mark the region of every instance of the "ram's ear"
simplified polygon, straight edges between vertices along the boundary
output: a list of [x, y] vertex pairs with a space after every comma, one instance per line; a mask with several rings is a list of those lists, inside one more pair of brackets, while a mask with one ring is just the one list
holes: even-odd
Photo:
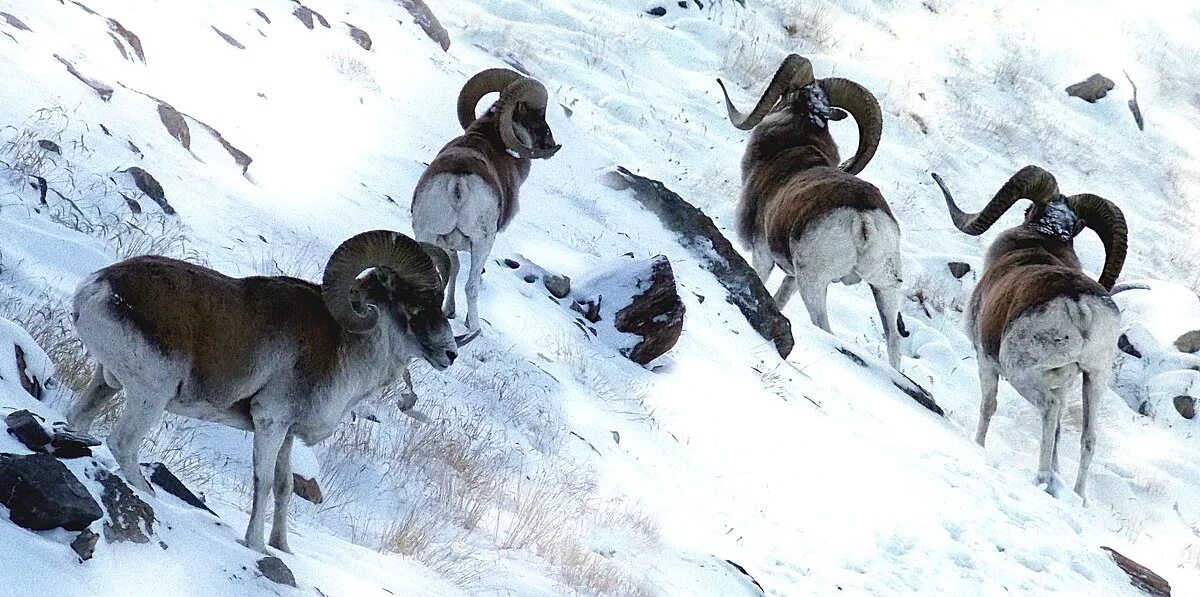
[[831, 110], [829, 119], [835, 121], [841, 121], [849, 116], [848, 112], [840, 108], [833, 107]]

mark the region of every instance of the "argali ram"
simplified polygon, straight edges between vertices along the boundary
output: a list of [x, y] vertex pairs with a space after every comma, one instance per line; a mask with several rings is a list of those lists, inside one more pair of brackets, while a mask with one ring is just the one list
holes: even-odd
[[67, 415], [71, 426], [87, 431], [97, 414], [123, 388], [125, 404], [107, 442], [128, 483], [142, 490], [153, 493], [139, 468], [138, 452], [145, 435], [158, 423], [164, 410], [253, 432], [253, 501], [245, 545], [265, 553], [263, 537], [267, 502], [274, 491], [274, 519], [269, 545], [288, 552], [286, 520], [293, 479], [289, 462], [295, 437], [311, 445], [328, 437], [352, 406], [397, 381], [410, 358], [423, 358], [440, 371], [450, 366], [469, 337], [455, 338], [441, 308], [444, 286], [432, 258], [445, 259], [440, 248], [421, 244], [399, 233], [382, 230], [362, 233], [342, 243], [330, 256], [320, 285], [290, 277], [229, 277], [205, 267], [163, 257], [134, 257], [99, 270], [83, 281], [74, 295], [73, 314], [78, 335], [98, 364], [93, 379]]
[[[752, 251], [752, 265], [764, 283], [776, 265], [787, 274], [774, 298], [781, 310], [798, 289], [814, 325], [832, 334], [826, 307], [828, 285], [836, 280], [850, 286], [864, 280], [871, 287], [886, 339], [888, 359], [894, 369], [900, 366], [900, 336], [905, 333], [899, 313], [898, 288], [900, 284], [899, 227], [886, 200], [875, 186], [856, 176], [870, 161], [879, 145], [883, 117], [875, 97], [861, 85], [843, 78], [815, 79], [810, 61], [793, 53], [784, 60], [757, 104], [747, 115], [736, 109], [719, 78], [730, 121], [737, 129], [752, 130], [741, 164], [742, 185], [735, 226], [741, 243]], [[839, 166], [840, 155], [829, 129], [829, 122], [844, 119], [849, 112], [858, 125], [859, 145], [854, 157]]]
[[[1052, 174], [1038, 167], [1027, 166], [1012, 176], [977, 215], [961, 212], [940, 176], [931, 175], [941, 188], [955, 227], [968, 234], [981, 235], [1019, 199], [1032, 200], [1022, 224], [1004, 231], [994, 240], [986, 254], [983, 273], [972, 294], [966, 315], [968, 331], [976, 349], [982, 397], [976, 440], [982, 447], [997, 404], [998, 379], [1002, 374], [1022, 396], [1040, 410], [1042, 425], [1037, 481], [1056, 497], [1062, 491], [1057, 471], [1062, 413], [1078, 376], [1082, 375], [1081, 454], [1074, 492], [1084, 498], [1089, 467], [1095, 450], [1097, 404], [1107, 388], [1120, 334], [1119, 311], [1109, 295], [1126, 257], [1128, 229], [1120, 208], [1108, 200], [1092, 194], [1062, 195]], [[1086, 227], [1095, 231], [1105, 247], [1105, 262], [1098, 282], [1085, 275], [1073, 246], [1074, 238]]]
[[[414, 234], [417, 239], [434, 244], [446, 250], [450, 258], [444, 313], [452, 319], [455, 315], [455, 282], [460, 268], [458, 251], [469, 251], [471, 257], [466, 289], [468, 309], [466, 325], [469, 330], [479, 330], [478, 298], [483, 270], [497, 233], [508, 225], [517, 211], [519, 189], [529, 175], [532, 159], [547, 159], [560, 150], [546, 121], [547, 91], [540, 82], [510, 70], [497, 68], [483, 71], [470, 78], [460, 92], [457, 105], [458, 119], [465, 132], [445, 145], [423, 173], [414, 190], [411, 209]], [[499, 97], [484, 114], [476, 117], [476, 105], [485, 95], [499, 91]]]

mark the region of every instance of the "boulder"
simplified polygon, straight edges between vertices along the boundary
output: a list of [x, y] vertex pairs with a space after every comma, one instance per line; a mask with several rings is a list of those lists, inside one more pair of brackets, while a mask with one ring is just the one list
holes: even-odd
[[86, 75], [79, 70], [74, 63], [67, 59], [55, 54], [54, 56], [68, 71], [72, 75], [95, 91], [102, 101], [108, 101], [114, 93], [114, 88], [103, 82]]
[[348, 28], [350, 37], [365, 50], [370, 50], [373, 44], [373, 43], [369, 35], [363, 30], [349, 23], [345, 23]]
[[63, 422], [55, 422], [52, 427], [52, 438], [49, 449], [49, 453], [58, 458], [67, 459], [72, 458], [87, 457], [92, 455], [91, 448], [101, 445], [99, 440], [89, 435], [78, 432], [68, 427]]
[[91, 559], [99, 539], [99, 535], [86, 528], [70, 543], [71, 547], [83, 561]]
[[766, 340], [773, 342], [780, 356], [786, 358], [794, 344], [790, 322], [780, 311], [759, 277], [707, 215], [667, 188], [660, 182], [637, 175], [619, 166], [615, 172], [634, 193], [634, 198], [652, 213], [656, 215], [665, 227], [677, 234], [681, 245], [690, 251], [702, 267], [710, 271], [727, 291], [727, 301], [736, 306], [754, 329]]
[[947, 265], [952, 275], [957, 279], [961, 279], [968, 273], [971, 271], [971, 267], [968, 263], [962, 262], [949, 262]]
[[628, 305], [616, 312], [614, 326], [619, 331], [636, 335], [643, 339], [623, 354], [638, 364], [646, 364], [671, 349], [677, 342], [681, 334], [686, 309], [678, 294], [672, 269], [669, 260], [664, 256], [660, 255], [653, 258], [648, 277], [637, 281], [637, 286], [642, 292], [633, 297]]
[[1130, 577], [1130, 584], [1152, 597], [1171, 597], [1171, 588], [1169, 582], [1164, 578], [1133, 560], [1109, 547], [1104, 546], [1100, 548], [1109, 553], [1118, 566]]
[[1195, 398], [1185, 395], [1174, 396], [1173, 403], [1177, 412], [1184, 418], [1190, 420], [1195, 418]]
[[1071, 96], [1080, 98], [1090, 103], [1094, 103], [1098, 100], [1106, 96], [1115, 86], [1115, 82], [1098, 73], [1093, 75], [1084, 81], [1069, 86], [1064, 90]]
[[428, 37], [440, 46], [443, 51], [448, 51], [451, 41], [448, 33], [430, 9], [424, 0], [395, 0], [412, 15], [416, 24], [421, 27]]
[[170, 471], [166, 465], [160, 462], [154, 463], [142, 463], [142, 469], [149, 482], [155, 485], [184, 502], [196, 508], [204, 510], [216, 516], [215, 512], [208, 508], [204, 501], [189, 489]]
[[29, 411], [23, 409], [12, 412], [5, 417], [8, 433], [16, 438], [30, 450], [36, 452], [45, 452], [53, 438], [43, 426], [36, 415]]
[[159, 182], [149, 173], [140, 167], [132, 166], [125, 171], [132, 177], [137, 188], [157, 203], [165, 214], [172, 215], [176, 213], [173, 207], [167, 202], [163, 188]]
[[101, 501], [108, 516], [102, 529], [106, 542], [110, 543], [127, 541], [137, 543], [148, 543], [153, 531], [155, 519], [153, 509], [144, 501], [117, 475], [105, 469], [97, 469], [96, 480], [102, 485]]
[[1174, 342], [1174, 347], [1179, 351], [1185, 353], [1194, 353], [1200, 350], [1200, 330], [1193, 330], [1180, 335]]
[[262, 575], [273, 582], [293, 587], [297, 586], [294, 575], [284, 562], [277, 557], [271, 556], [267, 556], [257, 561], [257, 566]]
[[323, 495], [318, 482], [315, 478], [309, 478], [293, 472], [293, 493], [301, 498], [314, 504], [321, 504], [323, 501]]
[[60, 527], [71, 531], [80, 531], [102, 516], [103, 511], [80, 481], [58, 460], [48, 454], [17, 455], [10, 454], [0, 454], [0, 502], [9, 508], [11, 521], [20, 526], [32, 530], [47, 530]]

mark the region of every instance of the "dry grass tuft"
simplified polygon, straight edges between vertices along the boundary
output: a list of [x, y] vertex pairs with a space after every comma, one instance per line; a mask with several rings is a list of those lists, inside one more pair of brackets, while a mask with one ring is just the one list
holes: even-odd
[[799, 43], [797, 49], [801, 52], [822, 52], [831, 50], [837, 47], [839, 41], [835, 28], [835, 24], [829, 13], [829, 6], [823, 3], [807, 2], [788, 9], [783, 20], [783, 27], [789, 38]]

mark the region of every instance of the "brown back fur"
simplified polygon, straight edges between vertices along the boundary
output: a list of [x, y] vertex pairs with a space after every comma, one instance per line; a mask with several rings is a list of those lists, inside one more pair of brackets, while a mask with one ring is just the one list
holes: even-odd
[[504, 230], [518, 209], [518, 193], [520, 187], [529, 175], [532, 160], [513, 157], [508, 153], [497, 129], [497, 121], [494, 108], [475, 120], [462, 135], [452, 140], [443, 147], [421, 176], [416, 187], [421, 188], [430, 178], [443, 173], [477, 175], [498, 192], [499, 208], [498, 230]]
[[[255, 350], [276, 350], [275, 357], [295, 359], [291, 366], [301, 383], [317, 381], [336, 367], [342, 330], [327, 310], [318, 285], [291, 277], [262, 277], [232, 278], [210, 269], [165, 257], [149, 256], [131, 258], [98, 271], [97, 278], [111, 287], [110, 312], [140, 331], [155, 348], [170, 356], [191, 356], [192, 380], [211, 389], [227, 387], [227, 382], [253, 377], [253, 368], [264, 360]], [[280, 344], [262, 343], [263, 338], [278, 338]]]
[[1022, 314], [1059, 297], [1077, 298], [1086, 295], [1108, 297], [1109, 293], [1098, 283], [1084, 274], [1072, 243], [1042, 233], [1024, 226], [1020, 226], [1004, 231], [992, 244], [986, 257], [985, 271], [972, 295], [971, 309], [976, 334], [988, 357], [998, 358], [1003, 333], [1011, 322]]
[[894, 218], [886, 201], [875, 186], [837, 168], [841, 156], [825, 122], [821, 127], [814, 122], [807, 111], [798, 113], [794, 111], [805, 104], [792, 104], [768, 116], [752, 132], [742, 162], [742, 191], [736, 215], [735, 230], [744, 247], [749, 247], [757, 235], [765, 234], [774, 252], [789, 254], [788, 241], [803, 232], [804, 227], [820, 216], [840, 207], [862, 210], [878, 209]]

